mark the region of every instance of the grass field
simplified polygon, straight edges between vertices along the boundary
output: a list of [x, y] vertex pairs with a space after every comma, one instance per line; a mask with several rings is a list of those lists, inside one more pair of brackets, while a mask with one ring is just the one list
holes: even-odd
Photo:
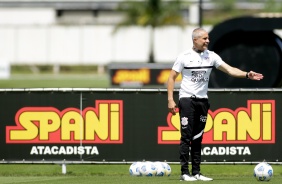
[[0, 88], [105, 88], [110, 87], [110, 82], [109, 78], [107, 74], [57, 74], [59, 75], [53, 74], [15, 74], [11, 75], [10, 79], [4, 79], [0, 80]]
[[[177, 164], [170, 164], [172, 171], [171, 177], [138, 177], [130, 176], [128, 170], [130, 165], [98, 165], [94, 164], [88, 165], [67, 165], [67, 173], [62, 175], [62, 169], [60, 165], [55, 165], [48, 164], [44, 165], [40, 164], [0, 164], [0, 184], [6, 184], [15, 183], [19, 184], [23, 183], [27, 184], [51, 184], [91, 184], [95, 183], [100, 184], [149, 184], [154, 183], [158, 184], [169, 183], [183, 183], [179, 181], [180, 171], [180, 166]], [[261, 183], [253, 177], [253, 170], [256, 165], [202, 165], [202, 172], [206, 175], [214, 178], [213, 184], [254, 184]], [[281, 184], [282, 178], [282, 167], [279, 165], [272, 165], [274, 172], [274, 176], [269, 183], [276, 184]], [[207, 182], [197, 181], [195, 183], [205, 183]]]
[[[27, 74], [21, 73], [23, 74], [12, 74], [9, 79], [0, 79], [0, 88], [4, 89], [5, 88], [108, 88], [112, 87], [110, 83], [111, 83], [109, 75], [106, 73], [100, 74], [90, 73], [80, 74], [76, 73], [64, 74]], [[145, 86], [142, 88], [164, 88], [165, 86]], [[135, 88], [134, 86], [128, 88]]]

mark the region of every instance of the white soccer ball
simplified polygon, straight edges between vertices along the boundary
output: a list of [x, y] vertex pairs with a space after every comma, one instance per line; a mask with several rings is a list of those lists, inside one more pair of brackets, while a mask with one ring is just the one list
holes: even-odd
[[133, 176], [141, 176], [140, 169], [141, 162], [135, 162], [131, 164], [129, 170], [130, 175]]
[[257, 164], [254, 169], [254, 177], [259, 181], [268, 181], [272, 178], [273, 174], [273, 168], [269, 164], [265, 162], [260, 162], [262, 163]]
[[142, 176], [155, 176], [157, 171], [157, 170], [153, 162], [142, 162], [140, 166], [140, 172]]
[[157, 161], [155, 162], [154, 163], [154, 164], [156, 168], [156, 176], [165, 176], [166, 172], [166, 165], [162, 162]]
[[165, 176], [170, 176], [172, 171], [170, 165], [168, 163], [164, 162], [163, 163], [164, 167], [165, 165]]

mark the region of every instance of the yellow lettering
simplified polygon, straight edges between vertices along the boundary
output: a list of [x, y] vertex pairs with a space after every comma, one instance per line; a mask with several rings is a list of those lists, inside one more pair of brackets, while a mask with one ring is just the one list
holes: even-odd
[[171, 117], [171, 125], [176, 129], [174, 130], [169, 130], [165, 131], [164, 129], [163, 134], [162, 136], [163, 140], [179, 140], [180, 138], [180, 127], [179, 114], [177, 113], [176, 115]]
[[86, 112], [85, 117], [86, 124], [85, 129], [85, 140], [95, 140], [95, 139], [94, 135], [97, 134], [97, 135], [101, 140], [105, 140], [109, 137], [108, 130], [109, 123], [108, 125], [109, 119], [108, 120], [109, 110], [109, 105], [107, 104], [99, 104], [99, 112], [98, 116], [92, 111], [90, 111]]
[[38, 135], [38, 127], [34, 124], [32, 120], [31, 121], [29, 115], [35, 113], [33, 112], [23, 112], [19, 117], [19, 122], [21, 122], [21, 126], [25, 129], [21, 130], [11, 130], [10, 132], [10, 136], [12, 140], [31, 140], [37, 137]]
[[[11, 140], [31, 140], [35, 139], [38, 135], [40, 140], [48, 140], [49, 136], [49, 133], [53, 132], [59, 129], [60, 125], [60, 119], [58, 115], [54, 112], [23, 112], [19, 117], [19, 121], [24, 129], [22, 130], [11, 130], [10, 134], [11, 138]], [[37, 127], [40, 126], [40, 129]]]
[[35, 118], [39, 120], [40, 124], [40, 130], [39, 139], [42, 140], [48, 140], [49, 138], [49, 133], [57, 131], [60, 127], [60, 118], [57, 113], [53, 112], [38, 112], [33, 115]]
[[260, 104], [251, 104], [251, 117], [249, 117], [249, 115], [247, 112], [243, 111], [238, 112], [238, 121], [237, 119], [238, 125], [238, 140], [247, 140], [247, 135], [249, 134], [252, 139], [257, 140], [260, 138], [260, 128], [261, 130], [260, 122], [261, 112], [260, 108]]
[[120, 131], [119, 127], [120, 123], [119, 120], [120, 118], [119, 113], [120, 107], [119, 109], [119, 104], [111, 104], [110, 107], [111, 111], [110, 114], [111, 122], [110, 120], [111, 126], [111, 130], [110, 134], [111, 136], [111, 140], [119, 140], [120, 135], [118, 134], [120, 134], [119, 129]]
[[60, 111], [52, 107], [27, 107], [19, 110], [16, 115], [16, 126], [6, 126], [6, 143], [21, 143], [25, 142], [32, 143], [77, 143], [80, 141], [85, 141], [85, 143], [123, 143], [123, 102], [120, 100], [97, 100], [96, 104], [96, 108], [88, 107], [81, 111], [81, 110], [74, 108], [68, 108], [62, 111]]
[[262, 111], [263, 117], [262, 115], [263, 123], [262, 127], [263, 133], [263, 140], [271, 140], [272, 134], [272, 125], [271, 120], [272, 122], [272, 118], [271, 114], [272, 110], [271, 104], [267, 103], [269, 104], [264, 104], [262, 105], [263, 113]]
[[[170, 74], [170, 71], [172, 70], [162, 70], [157, 78], [157, 82], [161, 84], [162, 84], [166, 83]], [[179, 75], [178, 76], [175, 81], [178, 82], [182, 80], [181, 74]]]
[[207, 118], [206, 124], [204, 132], [206, 132], [210, 131], [213, 127], [213, 120], [210, 114], [209, 115], [208, 113]]
[[229, 140], [236, 140], [236, 121], [232, 113], [228, 112], [221, 112], [217, 114], [214, 119], [214, 140], [223, 140], [223, 135], [225, 132], [226, 136], [226, 139]]
[[[66, 112], [62, 118], [61, 137], [62, 140], [82, 140], [84, 137], [84, 130], [83, 132], [84, 127], [84, 123], [83, 119], [80, 114], [80, 113], [73, 111], [68, 111], [70, 112]], [[73, 133], [74, 134], [73, 139], [71, 137], [71, 133]]]
[[117, 71], [113, 77], [113, 82], [117, 84], [124, 82], [141, 82], [146, 84], [150, 82], [150, 70], [148, 69], [141, 69], [137, 70], [117, 70]]
[[[264, 143], [275, 143], [275, 100], [248, 100], [248, 108], [241, 107], [233, 111], [226, 108], [222, 108], [217, 110], [213, 112], [209, 111], [207, 116], [207, 120], [204, 132], [205, 132], [203, 143], [209, 144], [228, 143], [249, 143], [253, 144]], [[173, 116], [170, 113], [168, 116], [168, 127], [159, 127], [158, 129], [159, 135], [158, 139], [158, 143], [162, 144], [177, 143], [176, 141], [179, 140], [177, 135], [180, 135], [180, 124], [179, 115]]]

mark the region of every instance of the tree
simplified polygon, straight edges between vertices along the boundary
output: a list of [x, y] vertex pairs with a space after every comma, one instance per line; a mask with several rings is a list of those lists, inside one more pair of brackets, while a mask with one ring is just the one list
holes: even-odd
[[184, 28], [185, 24], [185, 21], [181, 13], [181, 4], [180, 0], [172, 0], [168, 1], [156, 0], [146, 0], [142, 1], [129, 1], [121, 2], [118, 9], [119, 11], [124, 12], [125, 16], [124, 20], [117, 24], [114, 31], [115, 33], [119, 28], [127, 26], [136, 25], [144, 27], [150, 26], [151, 30], [150, 35], [149, 60], [150, 64], [155, 62], [154, 51], [154, 36], [155, 28], [170, 25], [176, 25]]

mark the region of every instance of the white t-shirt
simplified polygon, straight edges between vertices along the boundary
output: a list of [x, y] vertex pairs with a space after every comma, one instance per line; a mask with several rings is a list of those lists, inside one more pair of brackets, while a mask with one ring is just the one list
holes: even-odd
[[186, 97], [190, 97], [194, 95], [198, 98], [208, 98], [207, 94], [208, 88], [209, 78], [213, 67], [217, 68], [224, 63], [220, 56], [212, 51], [206, 50], [204, 52], [200, 53], [195, 52], [192, 48], [180, 54], [177, 58], [172, 68], [175, 71], [182, 74], [182, 79], [180, 88], [179, 93], [179, 98]]

